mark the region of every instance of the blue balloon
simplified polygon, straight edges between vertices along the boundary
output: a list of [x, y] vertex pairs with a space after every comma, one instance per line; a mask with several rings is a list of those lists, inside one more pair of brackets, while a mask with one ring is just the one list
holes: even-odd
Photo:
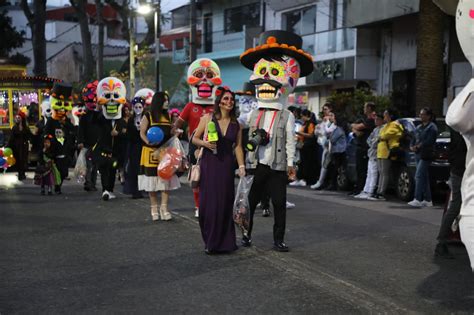
[[152, 144], [159, 144], [164, 138], [164, 134], [161, 128], [155, 126], [148, 129], [147, 134], [148, 141]]
[[0, 157], [0, 167], [1, 167], [6, 163], [6, 159], [5, 159], [2, 157]]

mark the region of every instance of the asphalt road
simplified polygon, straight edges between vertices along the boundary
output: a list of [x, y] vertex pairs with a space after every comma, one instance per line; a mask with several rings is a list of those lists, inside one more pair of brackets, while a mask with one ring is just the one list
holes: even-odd
[[296, 208], [288, 211], [286, 242], [290, 247], [290, 253], [278, 253], [271, 250], [273, 218], [256, 217], [252, 248], [241, 248], [233, 254], [208, 256], [204, 253], [198, 223], [193, 217], [192, 195], [188, 186], [172, 193], [170, 203], [175, 218], [169, 222], [152, 223], [147, 199], [134, 200], [118, 193], [118, 199], [102, 202], [99, 193], [86, 193], [73, 181], [67, 182], [61, 196], [39, 196], [39, 190], [30, 179], [23, 185], [8, 189], [0, 188], [0, 313], [161, 313], [226, 314], [242, 313], [261, 314], [289, 314], [312, 313], [330, 314], [375, 313], [474, 313], [474, 278], [470, 270], [467, 254], [462, 246], [453, 244], [451, 248], [457, 258], [453, 260], [433, 259], [433, 250], [442, 212], [440, 207], [420, 210], [408, 208], [403, 203], [358, 201], [340, 193], [316, 192], [301, 188], [289, 188], [289, 200], [297, 204]]

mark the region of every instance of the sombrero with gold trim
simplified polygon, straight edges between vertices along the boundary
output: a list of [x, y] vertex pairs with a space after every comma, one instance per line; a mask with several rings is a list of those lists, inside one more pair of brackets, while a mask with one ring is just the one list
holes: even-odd
[[295, 58], [299, 63], [301, 70], [300, 76], [303, 77], [309, 75], [314, 68], [312, 55], [302, 50], [302, 38], [298, 35], [292, 32], [277, 30], [272, 30], [261, 33], [259, 38], [261, 45], [249, 49], [240, 55], [240, 61], [248, 69], [253, 70], [254, 65], [262, 58], [269, 55], [286, 55]]

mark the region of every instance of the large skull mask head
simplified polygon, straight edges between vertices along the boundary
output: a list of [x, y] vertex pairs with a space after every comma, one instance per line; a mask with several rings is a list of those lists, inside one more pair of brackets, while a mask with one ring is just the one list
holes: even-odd
[[256, 87], [256, 97], [261, 108], [269, 108], [282, 109], [283, 104], [286, 104], [288, 96], [294, 89], [300, 76], [300, 67], [298, 61], [291, 57], [284, 55], [277, 57], [261, 58], [255, 65], [250, 80]]
[[98, 82], [97, 93], [98, 104], [102, 106], [103, 115], [107, 119], [120, 119], [122, 116], [122, 107], [126, 102], [126, 90], [125, 86], [123, 82], [117, 78], [113, 77], [107, 77]]
[[212, 59], [202, 58], [194, 61], [189, 67], [187, 77], [187, 81], [190, 86], [192, 93], [192, 101], [197, 104], [209, 105], [213, 105], [215, 100], [215, 92], [218, 86], [222, 84], [222, 81], [219, 67]]
[[50, 102], [52, 110], [52, 118], [56, 120], [61, 120], [65, 119], [68, 112], [72, 110], [72, 106], [73, 102], [72, 97], [72, 85], [62, 82], [56, 82], [53, 86], [50, 97]]
[[456, 31], [458, 38], [460, 44], [463, 52], [473, 68], [474, 68], [474, 1], [470, 0], [459, 0], [456, 12]]
[[151, 103], [154, 93], [154, 91], [148, 88], [143, 88], [139, 90], [138, 90], [135, 95], [133, 100], [132, 101], [132, 108], [136, 116], [137, 115], [141, 115], [143, 111], [146, 107], [151, 105]]

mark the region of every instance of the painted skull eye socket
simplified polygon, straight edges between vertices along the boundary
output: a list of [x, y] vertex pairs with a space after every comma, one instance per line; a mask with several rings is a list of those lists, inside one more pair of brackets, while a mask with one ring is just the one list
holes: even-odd
[[214, 74], [212, 71], [207, 71], [206, 74], [206, 78], [210, 79], [214, 78], [215, 75]]
[[275, 68], [272, 68], [271, 70], [271, 74], [275, 76], [278, 76], [279, 74], [279, 70]]
[[111, 93], [106, 93], [104, 94], [105, 98], [111, 98]]
[[202, 70], [198, 70], [194, 72], [193, 75], [194, 76], [198, 78], [203, 78], [204, 76], [204, 74]]
[[58, 106], [62, 106], [63, 104], [63, 102], [59, 101], [57, 101], [55, 105]]
[[118, 93], [114, 93], [113, 96], [113, 97], [117, 99], [118, 97], [119, 99], [119, 94]]
[[266, 67], [262, 67], [259, 71], [259, 75], [260, 73], [262, 75], [266, 73]]

